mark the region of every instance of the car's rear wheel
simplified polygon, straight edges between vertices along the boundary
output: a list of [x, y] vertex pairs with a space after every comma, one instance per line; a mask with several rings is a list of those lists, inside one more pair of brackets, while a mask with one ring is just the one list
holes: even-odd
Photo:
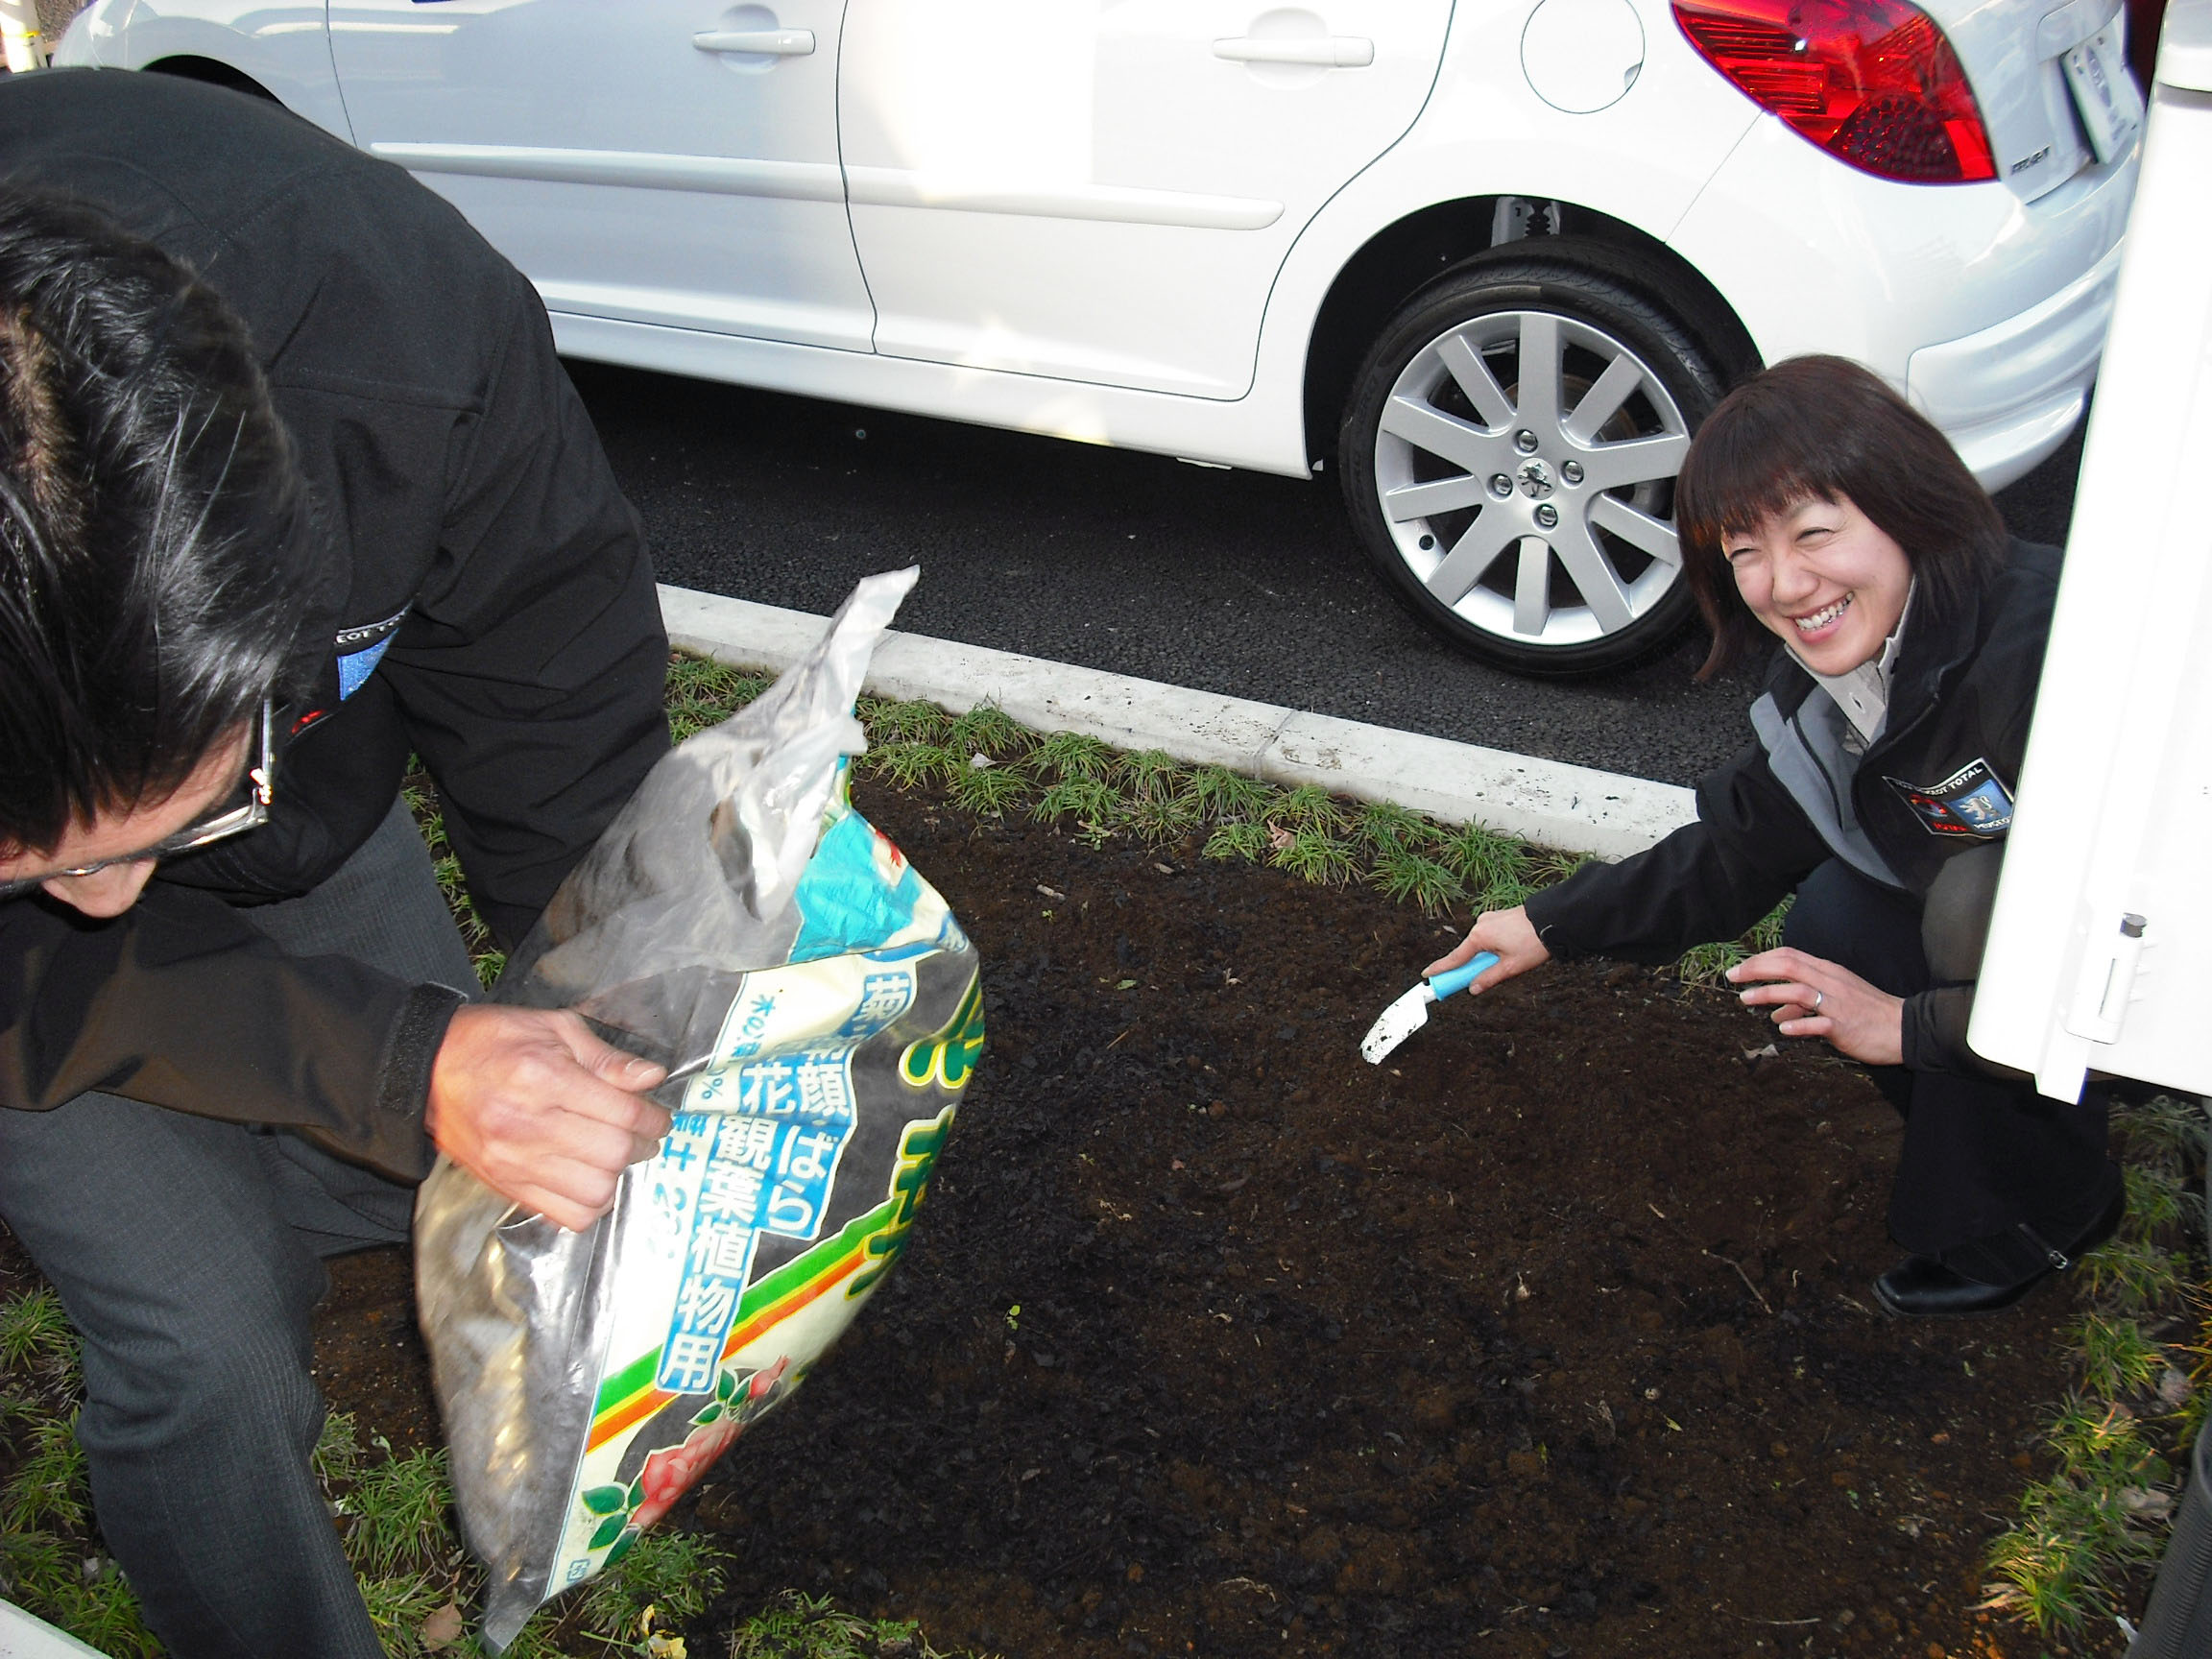
[[1559, 677], [1619, 669], [1666, 646], [1694, 613], [1673, 527], [1673, 481], [1695, 427], [1721, 394], [1717, 367], [1690, 331], [1628, 283], [1559, 257], [1513, 253], [1481, 256], [1416, 295], [1384, 328], [1357, 377], [1340, 436], [1339, 462], [1348, 511], [1367, 549], [1398, 595], [1428, 624], [1476, 656], [1518, 672]]

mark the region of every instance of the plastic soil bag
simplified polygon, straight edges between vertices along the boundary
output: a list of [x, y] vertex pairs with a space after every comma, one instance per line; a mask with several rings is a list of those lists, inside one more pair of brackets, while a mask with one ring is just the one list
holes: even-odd
[[612, 1214], [580, 1234], [525, 1214], [443, 1158], [419, 1193], [415, 1230], [419, 1307], [445, 1423], [458, 1505], [469, 1543], [490, 1571], [483, 1638], [502, 1650], [541, 1601], [616, 1561], [753, 1420], [787, 1397], [895, 1262], [983, 1040], [976, 955], [942, 900], [844, 800], [847, 757], [864, 747], [853, 708], [872, 650], [917, 573], [907, 570], [862, 581], [817, 647], [756, 702], [666, 756], [565, 884], [497, 986], [495, 1002], [577, 1009], [608, 1040], [671, 1068], [658, 1094], [675, 1120], [657, 1156], [625, 1171]]

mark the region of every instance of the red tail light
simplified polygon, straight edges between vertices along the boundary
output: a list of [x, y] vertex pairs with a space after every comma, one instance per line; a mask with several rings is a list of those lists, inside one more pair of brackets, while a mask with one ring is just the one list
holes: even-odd
[[1909, 0], [1673, 0], [1673, 14], [1694, 47], [1749, 97], [1822, 148], [1874, 176], [1912, 182], [1976, 181], [1995, 178], [1991, 148], [1978, 107], [1953, 48], [1935, 22]]

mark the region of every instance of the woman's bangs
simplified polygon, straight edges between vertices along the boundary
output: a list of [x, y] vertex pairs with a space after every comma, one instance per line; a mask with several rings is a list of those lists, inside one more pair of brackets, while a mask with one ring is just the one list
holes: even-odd
[[1838, 493], [1833, 455], [1821, 455], [1819, 445], [1797, 441], [1811, 435], [1796, 430], [1796, 423], [1760, 420], [1765, 411], [1749, 404], [1735, 411], [1736, 420], [1721, 414], [1719, 431], [1711, 420], [1699, 434], [1692, 467], [1685, 469], [1680, 492], [1681, 528], [1698, 545], [1719, 549], [1727, 537], [1753, 535], [1764, 524], [1810, 499], [1834, 500]]

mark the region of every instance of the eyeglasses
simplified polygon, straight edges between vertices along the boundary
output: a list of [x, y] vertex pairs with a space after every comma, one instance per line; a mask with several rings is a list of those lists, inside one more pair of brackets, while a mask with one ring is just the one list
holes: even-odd
[[259, 826], [268, 819], [274, 797], [273, 709], [270, 698], [262, 700], [249, 750], [256, 757], [232, 795], [207, 814], [144, 849], [115, 857], [21, 878], [0, 881], [0, 898], [15, 896], [55, 878], [85, 877], [116, 865], [156, 861], [209, 845]]

